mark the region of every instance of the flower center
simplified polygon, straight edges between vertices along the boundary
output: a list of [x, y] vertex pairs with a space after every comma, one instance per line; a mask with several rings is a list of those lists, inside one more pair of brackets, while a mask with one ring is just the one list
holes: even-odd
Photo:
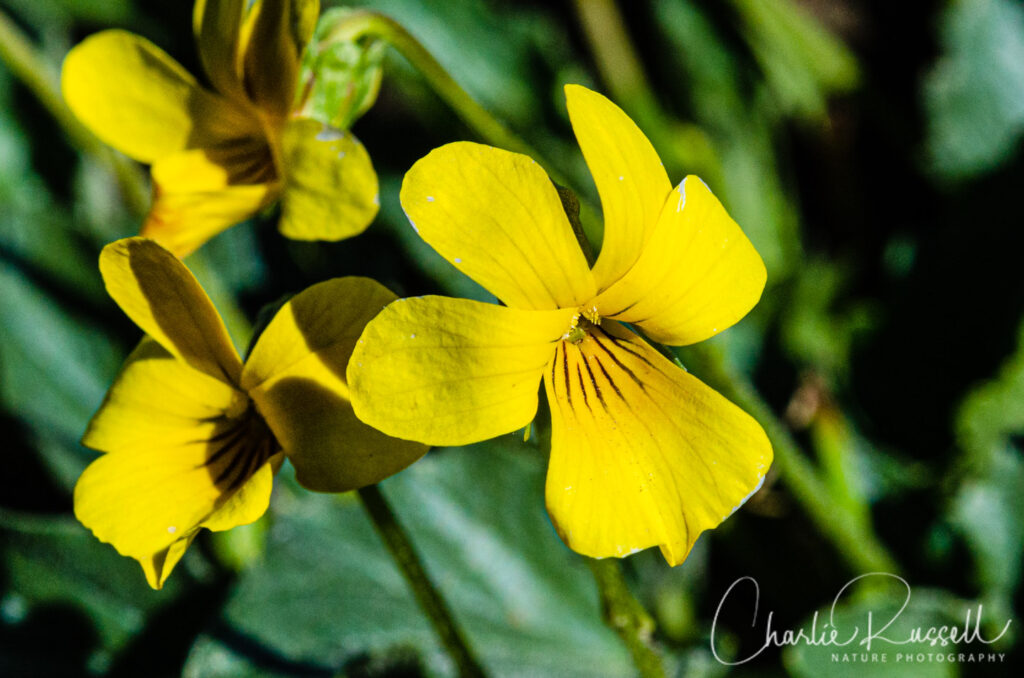
[[229, 491], [236, 490], [255, 473], [266, 460], [280, 449], [275, 437], [251, 401], [245, 398], [246, 409], [234, 417], [229, 411], [220, 419], [222, 423], [207, 442], [209, 455], [203, 465], [207, 467], [215, 484]]
[[562, 340], [567, 341], [573, 344], [579, 344], [592, 329], [600, 326], [601, 318], [595, 306], [585, 307], [581, 307], [579, 311], [574, 317], [571, 325], [568, 331], [563, 335]]

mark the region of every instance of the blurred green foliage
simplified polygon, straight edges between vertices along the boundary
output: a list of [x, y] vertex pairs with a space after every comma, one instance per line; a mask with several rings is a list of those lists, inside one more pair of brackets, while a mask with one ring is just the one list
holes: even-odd
[[[1024, 536], [1024, 280], [1020, 274], [1022, 161], [1018, 143], [1024, 127], [1024, 10], [1012, 0], [949, 0], [914, 9], [873, 1], [653, 0], [618, 5], [650, 90], [616, 99], [654, 141], [675, 181], [691, 171], [705, 177], [759, 249], [769, 269], [769, 288], [755, 313], [715, 341], [755, 384], [805, 449], [829, 491], [889, 547], [915, 593], [903, 625], [954, 623], [968, 604], [985, 603], [988, 636], [1022, 609], [1020, 581]], [[101, 245], [138, 228], [107, 165], [70, 144], [52, 117], [0, 62], [0, 400], [7, 464], [0, 478], [0, 676], [358, 676], [451, 675], [451, 667], [358, 505], [350, 498], [309, 495], [283, 474], [267, 517], [250, 528], [200, 538], [164, 591], [149, 591], [136, 564], [94, 539], [71, 518], [72, 484], [93, 455], [76, 442], [138, 334], [103, 291], [95, 263]], [[515, 434], [468, 448], [438, 450], [382, 486], [488, 669], [501, 676], [631, 676], [626, 650], [601, 621], [597, 592], [582, 560], [560, 545], [543, 512], [544, 420], [526, 444]], [[354, 127], [381, 175], [381, 215], [366, 234], [336, 245], [287, 242], [277, 236], [271, 212], [220, 235], [189, 261], [244, 349], [261, 307], [329, 276], [367, 274], [403, 295], [435, 293], [494, 300], [425, 245], [409, 227], [396, 198], [404, 171], [437, 144], [474, 137], [400, 56], [379, 46], [367, 56], [345, 48], [321, 55], [322, 65], [366, 70], [348, 109], [332, 110], [343, 79], [323, 81], [316, 105], [323, 120], [346, 125], [373, 102]], [[772, 476], [762, 491], [672, 571], [649, 551], [624, 561], [629, 580], [659, 624], [654, 640], [676, 676], [845, 675], [821, 647], [772, 648], [750, 663], [729, 669], [710, 656], [709, 633], [721, 595], [738, 576], [753, 576], [762, 584], [762, 609], [788, 628], [805, 623], [853, 576], [840, 552], [814, 528], [782, 478]], [[609, 91], [597, 59], [572, 2], [375, 0], [364, 4], [392, 15], [426, 46], [468, 92], [542, 153], [592, 207], [600, 204], [569, 128], [560, 86], [573, 81]], [[196, 73], [189, 2], [2, 0], [0, 6], [31, 39], [53, 74], [68, 47], [95, 30], [116, 25], [148, 36]], [[1021, 659], [1014, 627], [992, 651], [1009, 653], [1003, 665], [849, 666], [851, 675], [1004, 675]], [[761, 642], [747, 617], [723, 618], [717, 633], [732, 657], [748, 656]], [[844, 619], [885, 612], [896, 594], [876, 589], [843, 604]]]

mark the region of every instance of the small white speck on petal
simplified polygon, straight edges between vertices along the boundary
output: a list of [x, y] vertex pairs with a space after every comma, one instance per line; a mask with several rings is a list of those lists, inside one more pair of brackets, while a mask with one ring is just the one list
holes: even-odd
[[344, 151], [339, 151], [337, 157], [339, 158], [337, 159], [342, 159], [346, 156], [346, 152]]
[[462, 261], [462, 259], [458, 257], [454, 258], [454, 263], [456, 264], [460, 264]]
[[417, 335], [414, 333], [410, 335], [411, 340], [412, 339], [415, 339]]
[[173, 534], [175, 533], [177, 528], [174, 526], [168, 526], [167, 531], [169, 534]]
[[624, 176], [620, 175], [618, 178], [619, 181], [623, 181], [624, 180]]
[[426, 196], [427, 203], [428, 202], [434, 202], [435, 198], [432, 196]]
[[345, 134], [344, 132], [335, 128], [325, 125], [321, 131], [315, 136], [316, 140], [327, 142], [336, 141], [344, 138]]

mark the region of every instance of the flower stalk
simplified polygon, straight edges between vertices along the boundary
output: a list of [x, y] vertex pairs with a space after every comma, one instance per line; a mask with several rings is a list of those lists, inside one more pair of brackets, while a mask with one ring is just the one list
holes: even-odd
[[359, 497], [376, 530], [413, 592], [418, 604], [427, 617], [456, 667], [461, 678], [481, 678], [486, 674], [470, 648], [464, 634], [456, 622], [447, 604], [428, 576], [412, 543], [377, 485], [369, 485], [358, 490]]
[[358, 9], [337, 23], [324, 41], [355, 41], [365, 37], [377, 37], [391, 45], [416, 68], [439, 97], [449, 105], [463, 121], [489, 143], [510, 150], [532, 156], [539, 155], [531, 147], [509, 130], [465, 91], [426, 48], [401, 25], [385, 15], [372, 11]]
[[661, 659], [652, 646], [651, 639], [655, 626], [654, 621], [643, 606], [631, 592], [623, 575], [620, 561], [612, 558], [599, 560], [587, 558], [587, 563], [593, 574], [600, 594], [603, 618], [608, 626], [617, 633], [630, 652], [639, 676], [643, 678], [664, 678], [666, 674]]

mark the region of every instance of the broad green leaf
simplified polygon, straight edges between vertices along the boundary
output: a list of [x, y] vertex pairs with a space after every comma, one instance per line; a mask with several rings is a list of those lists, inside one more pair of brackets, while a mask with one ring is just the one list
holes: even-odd
[[[178, 595], [180, 590], [174, 580], [160, 592], [151, 592], [135, 562], [120, 556], [109, 546], [101, 543], [71, 517], [28, 515], [1, 510], [0, 515], [0, 561], [3, 565], [0, 580], [5, 633], [17, 633], [21, 624], [30, 624], [35, 616], [58, 610], [66, 610], [64, 617], [69, 625], [73, 625], [77, 614], [82, 638], [92, 639], [92, 645], [84, 649], [89, 666], [103, 667], [145, 629], [150, 615]], [[35, 664], [32, 675], [43, 675], [47, 656], [32, 657]], [[80, 675], [86, 666], [78, 666], [77, 670], [63, 675]]]
[[[513, 445], [509, 437], [490, 444], [433, 451], [427, 458], [383, 483], [383, 489], [424, 558], [427, 568], [488, 668], [497, 676], [626, 676], [634, 673], [628, 657], [615, 635], [602, 624], [594, 582], [583, 562], [561, 544], [547, 520], [543, 505], [543, 464], [530, 447]], [[207, 675], [205, 662], [224, 661], [233, 654], [253, 660], [233, 636], [257, 642], [288, 667], [314, 666], [338, 669], [362, 654], [390, 657], [396, 649], [415, 648], [430, 675], [450, 675], [451, 668], [402, 579], [353, 496], [335, 498], [296, 491], [284, 482], [274, 500], [275, 518], [263, 562], [244, 573], [222, 617], [230, 632], [213, 634], [223, 649], [212, 648], [208, 637], [195, 647], [186, 669], [193, 675]], [[239, 675], [261, 675], [247, 671], [239, 663]]]
[[22, 419], [40, 438], [60, 443], [56, 445], [39, 445], [40, 452], [66, 453], [71, 459], [49, 460], [51, 465], [64, 467], [68, 475], [59, 479], [70, 488], [77, 475], [89, 460], [77, 443], [88, 421], [101, 403], [108, 385], [118, 369], [121, 357], [107, 335], [80, 317], [76, 317], [6, 263], [0, 260], [0, 324], [4, 329], [4, 341], [0, 346], [0, 398], [6, 411]]

